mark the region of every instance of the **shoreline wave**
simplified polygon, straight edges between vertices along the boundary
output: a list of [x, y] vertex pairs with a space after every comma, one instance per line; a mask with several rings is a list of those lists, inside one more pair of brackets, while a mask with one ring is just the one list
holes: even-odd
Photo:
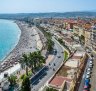
[[10, 49], [7, 53], [0, 61], [0, 63], [3, 63], [5, 60], [15, 48], [18, 44], [20, 39], [21, 34], [21, 30], [15, 21], [9, 20], [4, 20], [6, 21], [10, 21], [14, 23], [15, 23], [19, 30], [19, 32], [17, 36], [17, 39], [15, 43]]

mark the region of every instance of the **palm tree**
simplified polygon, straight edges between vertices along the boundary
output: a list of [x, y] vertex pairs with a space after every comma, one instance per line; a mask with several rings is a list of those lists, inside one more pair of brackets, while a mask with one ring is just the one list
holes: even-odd
[[42, 56], [40, 51], [39, 50], [37, 55], [39, 60], [38, 59], [39, 65], [42, 65], [42, 63], [45, 63], [45, 58]]
[[29, 57], [29, 65], [31, 68], [32, 73], [35, 73], [33, 72], [35, 61], [33, 55], [34, 54], [30, 52]]
[[9, 78], [8, 76], [8, 81], [10, 82], [10, 86], [13, 87], [15, 84], [16, 86], [16, 81], [17, 77], [13, 75], [12, 74]]
[[29, 56], [28, 58], [27, 54], [23, 54], [21, 59], [20, 60], [21, 65], [24, 65], [26, 68], [26, 75], [28, 75], [28, 71], [29, 61]]
[[47, 48], [48, 46], [47, 50], [50, 52], [53, 50], [54, 42], [50, 39], [48, 39], [47, 42]]
[[36, 70], [36, 68], [40, 67], [42, 63], [45, 63], [45, 60], [43, 56], [42, 56], [40, 51], [38, 51], [36, 52], [30, 53], [29, 56], [29, 61], [32, 72], [35, 70]]
[[28, 76], [24, 76], [22, 83], [21, 90], [22, 91], [31, 91], [30, 84], [30, 80]]

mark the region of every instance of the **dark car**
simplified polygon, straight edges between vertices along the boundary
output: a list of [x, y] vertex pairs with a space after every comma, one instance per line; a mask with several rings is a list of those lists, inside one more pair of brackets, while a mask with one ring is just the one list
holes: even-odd
[[58, 56], [58, 58], [61, 58], [61, 56]]

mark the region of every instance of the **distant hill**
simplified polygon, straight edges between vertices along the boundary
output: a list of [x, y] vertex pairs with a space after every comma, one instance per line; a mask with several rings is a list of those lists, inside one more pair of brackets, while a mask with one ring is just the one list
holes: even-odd
[[0, 18], [3, 19], [1, 18], [6, 19], [18, 19], [27, 17], [38, 18], [43, 18], [41, 17], [45, 18], [44, 17], [48, 18], [53, 17], [65, 17], [63, 18], [76, 17], [74, 18], [79, 17], [96, 17], [96, 12], [70, 12], [62, 13], [58, 13], [52, 12], [54, 13], [24, 13], [10, 14], [0, 14]]

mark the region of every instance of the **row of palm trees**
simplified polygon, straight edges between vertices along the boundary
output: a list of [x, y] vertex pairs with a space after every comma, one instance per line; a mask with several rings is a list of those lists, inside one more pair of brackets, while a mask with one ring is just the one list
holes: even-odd
[[34, 52], [27, 54], [23, 54], [20, 60], [20, 61], [22, 68], [25, 68], [26, 70], [26, 75], [28, 75], [28, 68], [31, 68], [32, 73], [35, 73], [35, 70], [40, 67], [45, 63], [45, 58], [42, 56], [40, 51], [36, 51], [38, 52]]
[[46, 38], [47, 39], [46, 44], [46, 48], [49, 53], [51, 53], [54, 47], [54, 42], [52, 40], [52, 34], [46, 30], [49, 30], [45, 28], [40, 26], [37, 26], [39, 30], [41, 30]]

